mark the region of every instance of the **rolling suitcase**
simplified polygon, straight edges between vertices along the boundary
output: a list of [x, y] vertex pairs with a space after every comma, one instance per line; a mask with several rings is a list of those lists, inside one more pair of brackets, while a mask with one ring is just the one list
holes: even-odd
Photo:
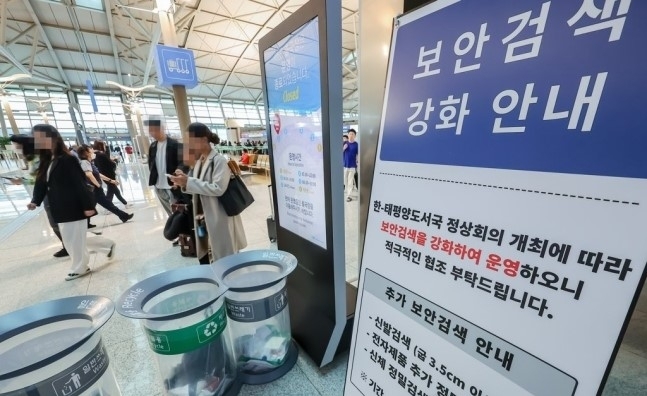
[[276, 221], [274, 215], [274, 209], [272, 195], [272, 188], [271, 190], [272, 185], [268, 185], [270, 199], [271, 215], [266, 218], [268, 235], [270, 242], [276, 242], [277, 236]]

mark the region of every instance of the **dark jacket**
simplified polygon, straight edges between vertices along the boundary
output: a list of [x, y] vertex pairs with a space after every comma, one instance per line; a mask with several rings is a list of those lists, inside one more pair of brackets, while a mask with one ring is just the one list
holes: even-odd
[[53, 160], [49, 180], [37, 178], [34, 188], [34, 195], [31, 202], [39, 206], [47, 196], [50, 208], [53, 219], [56, 223], [61, 223], [72, 222], [86, 219], [84, 211], [94, 209], [95, 205], [94, 199], [86, 186], [86, 177], [80, 166], [79, 161], [71, 155], [66, 154]]
[[[166, 173], [171, 174], [178, 168], [182, 169], [183, 162], [182, 159], [182, 145], [174, 139], [167, 137], [166, 144]], [[148, 156], [148, 164], [150, 172], [149, 182], [149, 186], [154, 186], [157, 182], [159, 177], [156, 163], [158, 141], [154, 141], [150, 146]], [[172, 181], [168, 180], [169, 185], [172, 185]]]
[[98, 169], [100, 173], [109, 178], [114, 180], [116, 177], [116, 170], [117, 164], [113, 161], [110, 158], [107, 154], [96, 150], [96, 158], [94, 159], [94, 163]]

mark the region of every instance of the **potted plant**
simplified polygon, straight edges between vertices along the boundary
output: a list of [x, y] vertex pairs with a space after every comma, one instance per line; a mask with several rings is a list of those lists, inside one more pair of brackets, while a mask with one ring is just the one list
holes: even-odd
[[4, 136], [0, 136], [0, 149], [5, 150], [7, 146], [11, 146], [11, 142], [9, 137]]

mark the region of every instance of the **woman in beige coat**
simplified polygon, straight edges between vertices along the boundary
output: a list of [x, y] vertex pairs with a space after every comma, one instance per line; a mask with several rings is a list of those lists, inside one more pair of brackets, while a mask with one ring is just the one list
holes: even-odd
[[[247, 246], [246, 238], [241, 217], [227, 215], [218, 198], [226, 191], [232, 174], [227, 164], [228, 160], [211, 146], [219, 144], [220, 140], [218, 136], [210, 131], [208, 127], [201, 123], [191, 123], [188, 128], [188, 143], [185, 147], [188, 151], [188, 160], [196, 163], [188, 176], [178, 169], [174, 175], [168, 175], [174, 184], [181, 187], [183, 192], [193, 195], [193, 211], [195, 222], [195, 231], [197, 255], [201, 264], [207, 264], [223, 257], [236, 253]], [[200, 238], [201, 216], [203, 214], [206, 227], [206, 236]], [[211, 249], [211, 259], [209, 259], [209, 245]]]

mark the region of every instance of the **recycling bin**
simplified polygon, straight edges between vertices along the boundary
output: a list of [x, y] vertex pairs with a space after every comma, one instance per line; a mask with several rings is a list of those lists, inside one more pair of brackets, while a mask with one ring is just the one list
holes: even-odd
[[117, 311], [124, 316], [142, 320], [142, 326], [151, 350], [155, 353], [166, 394], [170, 396], [188, 396], [237, 395], [242, 385], [236, 378], [237, 371], [230, 335], [227, 328], [227, 317], [223, 296], [227, 289], [216, 281], [209, 266], [190, 266], [161, 273], [136, 284], [122, 294], [117, 303]]
[[104, 396], [121, 395], [110, 364], [109, 357], [102, 342], [99, 330], [107, 322], [114, 312], [114, 303], [107, 298], [93, 295], [88, 295], [59, 299], [41, 303], [0, 316], [0, 396], [29, 396], [33, 395], [48, 396]]
[[216, 276], [228, 289], [225, 300], [232, 334], [236, 337], [234, 341], [234, 349], [241, 382], [247, 384], [262, 384], [276, 380], [292, 369], [298, 357], [298, 349], [292, 340], [287, 296], [286, 277], [297, 267], [297, 259], [290, 253], [274, 250], [253, 250], [225, 257], [211, 264]]

